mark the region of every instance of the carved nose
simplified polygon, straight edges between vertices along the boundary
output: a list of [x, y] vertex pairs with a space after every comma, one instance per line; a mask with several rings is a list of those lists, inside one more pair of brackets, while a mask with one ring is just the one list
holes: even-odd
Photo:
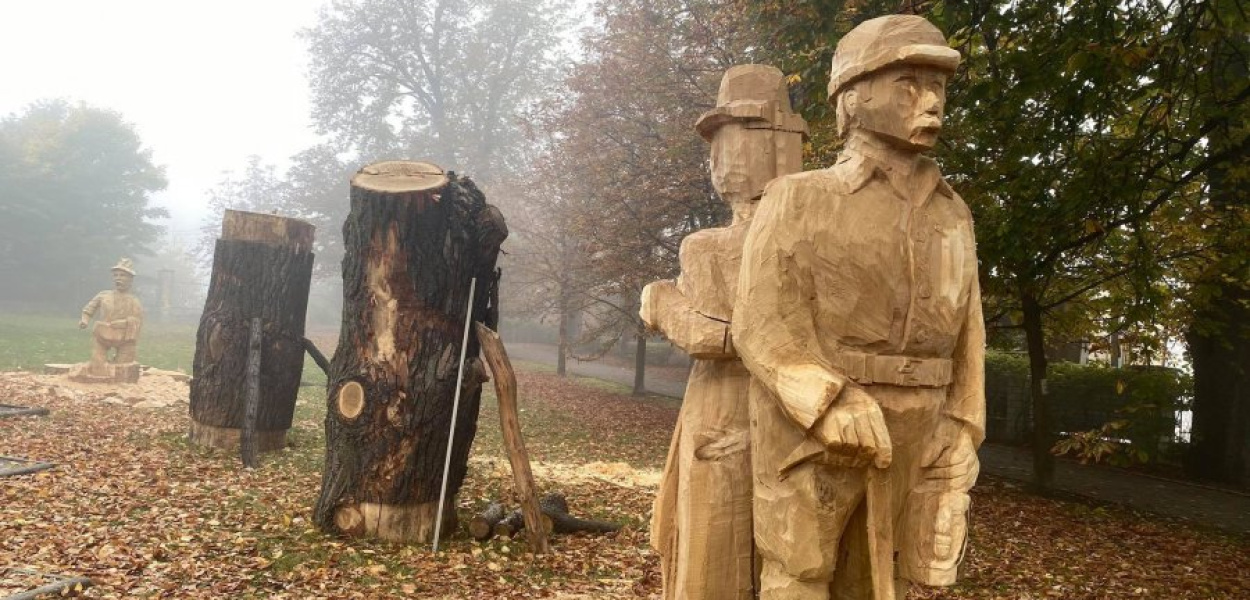
[[941, 101], [937, 93], [932, 91], [926, 91], [922, 97], [922, 106], [924, 114], [928, 115], [937, 116], [941, 116]]

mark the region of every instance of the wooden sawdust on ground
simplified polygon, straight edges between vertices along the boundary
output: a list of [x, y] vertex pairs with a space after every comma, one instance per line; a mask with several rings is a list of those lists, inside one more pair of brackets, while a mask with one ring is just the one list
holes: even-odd
[[51, 396], [73, 402], [114, 404], [143, 409], [170, 407], [189, 403], [189, 386], [185, 374], [151, 369], [144, 373], [136, 383], [87, 383], [71, 381], [65, 374], [48, 375], [25, 372], [0, 372], [0, 385], [5, 391], [7, 403], [23, 404], [23, 399], [36, 399], [47, 396]]
[[[531, 464], [535, 477], [571, 484], [589, 482], [607, 482], [623, 488], [642, 489], [658, 487], [662, 473], [659, 469], [637, 468], [623, 462], [594, 462], [579, 464], [540, 461]], [[479, 469], [493, 477], [510, 477], [511, 473], [508, 461], [497, 457], [487, 456], [473, 456], [470, 460], [472, 468]]]

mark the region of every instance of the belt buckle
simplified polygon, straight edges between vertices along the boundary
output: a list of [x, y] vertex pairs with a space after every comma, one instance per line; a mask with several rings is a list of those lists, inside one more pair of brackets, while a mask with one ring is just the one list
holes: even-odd
[[902, 364], [898, 366], [896, 370], [902, 377], [902, 383], [915, 383], [918, 379], [915, 374], [916, 372], [916, 366], [923, 361], [910, 357], [903, 357]]

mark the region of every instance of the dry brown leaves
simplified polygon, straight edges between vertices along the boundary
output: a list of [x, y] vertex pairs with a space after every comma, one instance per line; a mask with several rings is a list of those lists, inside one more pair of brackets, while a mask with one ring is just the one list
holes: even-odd
[[[0, 453], [57, 462], [56, 470], [0, 480], [0, 567], [30, 567], [46, 572], [91, 576], [97, 585], [83, 593], [88, 598], [655, 598], [660, 588], [656, 558], [647, 545], [645, 522], [677, 409], [670, 401], [635, 399], [543, 374], [521, 373], [522, 421], [542, 491], [564, 491], [575, 514], [622, 522], [626, 529], [607, 536], [557, 536], [552, 554], [536, 557], [525, 552], [521, 539], [475, 543], [461, 535], [436, 556], [423, 548], [352, 542], [323, 536], [309, 525], [310, 507], [321, 483], [320, 391], [307, 390], [291, 436], [297, 446], [265, 457], [262, 469], [243, 471], [236, 456], [188, 448], [183, 440], [188, 422], [185, 406], [145, 410], [65, 396], [0, 380], [0, 395], [7, 403], [43, 405], [53, 411], [50, 417], [0, 420]], [[913, 592], [913, 598], [1250, 598], [1250, 555], [1245, 542], [1127, 513], [1030, 497], [1000, 482], [989, 481], [976, 490], [973, 543], [964, 580], [951, 590]], [[486, 397], [470, 474], [459, 500], [463, 518], [490, 499], [509, 499], [510, 477], [498, 440], [497, 416]]]

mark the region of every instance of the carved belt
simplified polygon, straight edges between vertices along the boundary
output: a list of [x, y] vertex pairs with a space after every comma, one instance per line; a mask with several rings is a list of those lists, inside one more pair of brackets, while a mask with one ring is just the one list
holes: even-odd
[[950, 384], [952, 380], [952, 360], [943, 358], [922, 358], [894, 355], [871, 354], [842, 349], [837, 351], [832, 360], [832, 365], [842, 371], [847, 377], [862, 385], [880, 384], [910, 387], [942, 387]]

